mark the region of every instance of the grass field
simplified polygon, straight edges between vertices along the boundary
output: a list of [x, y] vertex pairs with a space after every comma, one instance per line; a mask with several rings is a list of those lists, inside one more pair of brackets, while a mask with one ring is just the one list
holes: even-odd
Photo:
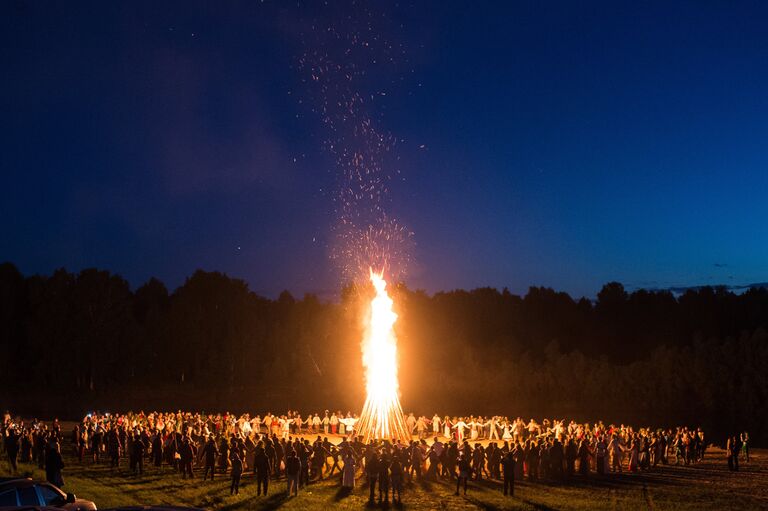
[[[517, 482], [515, 498], [504, 497], [497, 482], [470, 483], [468, 496], [454, 496], [455, 485], [448, 481], [409, 483], [406, 487], [402, 505], [389, 505], [393, 509], [460, 510], [494, 510], [498, 509], [543, 510], [726, 510], [768, 509], [768, 451], [755, 451], [750, 463], [743, 466], [739, 473], [731, 473], [727, 469], [723, 452], [711, 449], [703, 463], [690, 467], [660, 467], [649, 473], [612, 475], [601, 478], [595, 475], [587, 479], [576, 477], [567, 484]], [[271, 482], [269, 497], [256, 497], [254, 477], [246, 473], [239, 496], [229, 496], [229, 479], [222, 476], [215, 481], [184, 480], [167, 468], [161, 473], [150, 466], [142, 477], [111, 474], [107, 466], [87, 463], [81, 465], [69, 455], [69, 448], [63, 448], [65, 456], [65, 490], [95, 502], [99, 508], [136, 504], [174, 504], [218, 510], [261, 510], [278, 508], [288, 510], [357, 509], [388, 509], [383, 504], [369, 505], [363, 478], [358, 479], [357, 486], [351, 494], [341, 493], [338, 477], [312, 484], [296, 497], [286, 497], [284, 481]], [[44, 480], [44, 473], [31, 464], [22, 464], [20, 468], [24, 475]], [[9, 463], [4, 459], [0, 464], [0, 476], [9, 475]]]

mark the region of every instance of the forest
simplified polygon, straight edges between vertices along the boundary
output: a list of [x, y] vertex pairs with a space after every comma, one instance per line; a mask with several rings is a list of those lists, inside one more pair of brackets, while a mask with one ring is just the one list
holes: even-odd
[[[676, 295], [668, 291], [626, 291], [619, 282], [606, 283], [594, 300], [578, 299], [549, 288], [531, 287], [524, 296], [489, 288], [428, 294], [399, 284], [391, 289], [399, 318], [397, 323], [400, 389], [405, 410], [428, 415], [500, 414], [509, 416], [563, 418], [659, 427], [683, 425], [703, 427], [713, 442], [722, 442], [727, 435], [746, 430], [757, 445], [768, 443], [768, 290], [760, 287], [737, 295], [723, 288], [697, 288]], [[285, 291], [274, 301], [251, 292], [245, 282], [221, 273], [198, 270], [173, 292], [154, 278], [134, 290], [120, 275], [92, 268], [75, 273], [60, 269], [47, 276], [22, 274], [12, 263], [0, 264], [0, 407], [29, 416], [75, 418], [88, 411], [174, 409], [263, 413], [297, 409], [304, 412], [331, 409], [358, 412], [364, 399], [364, 375], [360, 350], [362, 319], [371, 290], [363, 286], [345, 286], [336, 301], [322, 301], [311, 294], [298, 298]]]

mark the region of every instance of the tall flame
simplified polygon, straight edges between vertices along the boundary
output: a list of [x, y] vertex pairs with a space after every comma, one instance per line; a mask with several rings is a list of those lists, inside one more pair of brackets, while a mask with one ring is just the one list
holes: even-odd
[[398, 316], [393, 310], [393, 301], [387, 293], [383, 272], [377, 273], [370, 269], [370, 279], [376, 293], [371, 301], [362, 345], [363, 363], [366, 369], [366, 381], [367, 397], [363, 409], [358, 430], [366, 442], [373, 439], [408, 440], [410, 436], [406, 426], [399, 398], [399, 388], [397, 374], [396, 336], [393, 328]]

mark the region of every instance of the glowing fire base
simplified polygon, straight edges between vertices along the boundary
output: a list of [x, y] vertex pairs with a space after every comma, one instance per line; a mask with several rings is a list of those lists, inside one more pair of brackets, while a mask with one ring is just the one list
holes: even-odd
[[407, 444], [411, 438], [408, 432], [401, 406], [398, 399], [395, 397], [394, 401], [387, 404], [376, 403], [369, 397], [366, 401], [363, 408], [358, 431], [363, 437], [363, 441], [367, 443], [372, 440], [385, 439], [393, 441], [401, 441]]
[[365, 335], [362, 343], [363, 363], [366, 369], [366, 378], [367, 398], [363, 408], [358, 428], [359, 434], [363, 436], [365, 442], [378, 439], [398, 440], [407, 442], [410, 438], [401, 407], [398, 394], [399, 390], [397, 374], [396, 338], [393, 326], [398, 317], [392, 309], [393, 303], [386, 290], [386, 282], [383, 277], [383, 273], [376, 273], [370, 270], [370, 278], [376, 293], [371, 302], [370, 312], [367, 318]]

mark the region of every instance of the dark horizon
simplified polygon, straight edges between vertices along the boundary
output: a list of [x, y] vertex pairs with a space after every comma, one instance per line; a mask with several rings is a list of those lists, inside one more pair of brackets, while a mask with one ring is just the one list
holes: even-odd
[[[479, 286], [472, 288], [439, 289], [432, 291], [410, 287], [406, 281], [393, 281], [393, 285], [403, 285], [412, 292], [422, 292], [431, 297], [440, 294], [459, 292], [471, 292], [485, 289], [489, 289], [501, 292], [508, 292], [514, 296], [524, 297], [533, 289], [550, 289], [557, 293], [564, 293], [576, 302], [583, 299], [595, 302], [600, 291], [610, 284], [618, 283], [622, 285], [629, 294], [637, 291], [645, 291], [649, 293], [662, 293], [667, 292], [677, 297], [689, 291], [697, 292], [706, 288], [715, 290], [722, 289], [729, 293], [740, 294], [753, 289], [768, 289], [768, 282], [755, 282], [744, 284], [712, 284], [685, 286], [673, 286], [661, 288], [649, 287], [630, 287], [621, 282], [611, 281], [602, 283], [592, 296], [575, 295], [555, 287], [531, 285], [521, 292], [513, 291], [503, 286]], [[334, 290], [308, 290], [301, 292], [286, 288], [281, 289], [272, 296], [253, 289], [245, 278], [216, 269], [196, 268], [177, 285], [171, 285], [159, 277], [151, 276], [145, 281], [137, 283], [133, 283], [120, 273], [106, 268], [99, 268], [91, 267], [74, 270], [61, 266], [55, 268], [49, 272], [24, 273], [18, 265], [11, 261], [0, 261], [0, 266], [9, 264], [18, 270], [26, 278], [34, 277], [49, 278], [54, 272], [62, 270], [69, 273], [76, 274], [89, 270], [104, 271], [127, 281], [131, 292], [135, 292], [153, 280], [160, 282], [172, 293], [184, 286], [185, 282], [197, 272], [209, 273], [219, 273], [229, 278], [245, 282], [249, 291], [262, 298], [277, 300], [281, 294], [287, 292], [298, 299], [308, 295], [314, 296], [325, 302], [332, 303], [337, 303], [346, 287], [356, 284], [354, 282], [340, 283], [338, 288]]]

